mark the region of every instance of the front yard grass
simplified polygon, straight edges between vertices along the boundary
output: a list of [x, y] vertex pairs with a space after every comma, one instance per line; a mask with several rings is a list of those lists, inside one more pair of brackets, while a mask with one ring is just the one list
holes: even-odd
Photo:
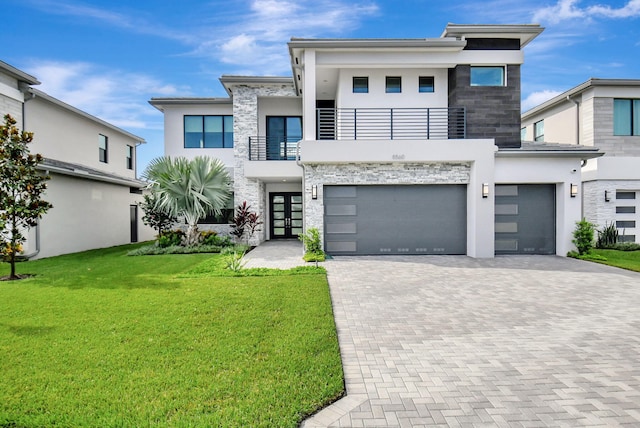
[[[295, 427], [308, 415], [342, 395], [344, 383], [326, 276], [321, 270], [288, 275], [227, 277], [207, 275], [218, 269], [220, 255], [202, 254], [128, 257], [124, 255], [135, 246], [123, 246], [22, 263], [18, 267], [19, 273], [30, 273], [36, 276], [20, 281], [0, 282], [0, 427], [167, 426], [175, 427], [244, 426]], [[8, 272], [8, 265], [0, 263], [0, 277]]]
[[638, 272], [640, 272], [640, 251], [626, 251], [602, 249], [594, 249], [590, 252], [606, 259], [607, 260], [593, 260], [593, 261], [604, 264]]

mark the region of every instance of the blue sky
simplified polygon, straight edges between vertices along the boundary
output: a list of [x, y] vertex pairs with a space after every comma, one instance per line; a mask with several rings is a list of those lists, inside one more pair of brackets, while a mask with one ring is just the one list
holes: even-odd
[[38, 88], [61, 100], [144, 138], [148, 143], [138, 151], [139, 172], [154, 157], [163, 155], [163, 115], [147, 103], [151, 97], [213, 97], [226, 95], [218, 80], [221, 74], [261, 75], [290, 75], [286, 42], [292, 37], [401, 38], [439, 37], [448, 22], [463, 24], [497, 24], [538, 23], [547, 29], [525, 49], [525, 64], [522, 70], [523, 109], [529, 108], [592, 77], [609, 78], [640, 78], [640, 0], [516, 0], [454, 1], [408, 0], [241, 0], [234, 1], [157, 0], [3, 0], [4, 17], [0, 37], [0, 59], [37, 77], [43, 83]]

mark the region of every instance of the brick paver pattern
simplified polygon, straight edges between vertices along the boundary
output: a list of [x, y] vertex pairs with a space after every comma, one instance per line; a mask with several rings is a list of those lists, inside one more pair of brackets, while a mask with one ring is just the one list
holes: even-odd
[[581, 261], [550, 256], [500, 257], [486, 260], [449, 256], [341, 257], [326, 263], [345, 374], [347, 396], [304, 422], [306, 428], [325, 426], [347, 427], [494, 426], [503, 427], [574, 426], [640, 426], [640, 274]]

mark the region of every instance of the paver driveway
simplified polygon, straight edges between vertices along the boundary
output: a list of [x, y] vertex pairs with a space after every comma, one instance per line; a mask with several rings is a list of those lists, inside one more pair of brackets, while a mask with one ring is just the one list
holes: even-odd
[[449, 256], [386, 257], [342, 257], [327, 263], [347, 387], [347, 396], [305, 422], [304, 427], [331, 426], [618, 426], [640, 426], [640, 274], [580, 261], [550, 256], [501, 257], [488, 260]]

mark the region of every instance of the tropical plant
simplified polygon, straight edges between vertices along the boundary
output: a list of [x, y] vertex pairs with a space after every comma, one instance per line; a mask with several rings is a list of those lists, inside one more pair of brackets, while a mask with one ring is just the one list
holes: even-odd
[[51, 178], [40, 173], [36, 167], [44, 160], [40, 154], [31, 155], [28, 146], [33, 140], [33, 133], [21, 131], [15, 126], [17, 121], [7, 113], [4, 117], [4, 123], [0, 127], [0, 251], [4, 257], [11, 265], [9, 279], [20, 279], [16, 274], [15, 265], [17, 255], [22, 251], [22, 244], [26, 241], [26, 237], [23, 233], [25, 229], [36, 226], [38, 219], [53, 206], [41, 198], [42, 194], [46, 189], [46, 181]]
[[158, 199], [156, 193], [149, 193], [144, 195], [143, 200], [140, 205], [144, 213], [142, 220], [144, 224], [149, 226], [158, 232], [158, 237], [162, 236], [165, 232], [169, 230], [177, 220], [177, 218], [169, 214], [163, 210], [157, 208], [158, 204]]
[[618, 241], [619, 237], [619, 233], [614, 222], [607, 224], [601, 230], [597, 230], [597, 234], [598, 236], [596, 244], [596, 248], [602, 249], [603, 248], [610, 248], [614, 246]]
[[211, 214], [219, 215], [230, 195], [230, 179], [225, 166], [220, 160], [204, 156], [199, 156], [189, 160], [183, 157], [171, 158], [165, 156], [152, 160], [141, 176], [150, 182], [147, 188], [156, 195], [157, 200], [155, 208], [164, 212], [171, 216], [184, 219], [188, 225], [183, 244], [187, 246], [197, 245], [199, 241], [198, 223], [199, 219]]
[[243, 269], [246, 262], [244, 258], [245, 254], [244, 252], [238, 252], [234, 251], [234, 252], [226, 254], [224, 262], [225, 262], [225, 268], [234, 272], [239, 272]]
[[252, 211], [251, 210], [251, 206], [245, 201], [236, 208], [236, 213], [232, 221], [232, 228], [231, 233], [239, 242], [245, 235], [247, 246], [250, 239], [260, 227], [263, 223], [260, 219], [260, 215]]
[[305, 253], [303, 259], [308, 262], [312, 262], [325, 261], [325, 254], [322, 249], [319, 232], [317, 228], [309, 228], [304, 234], [300, 234], [299, 238], [303, 243], [305, 247]]
[[576, 227], [573, 234], [574, 239], [572, 241], [576, 247], [580, 256], [589, 253], [593, 246], [595, 226], [591, 223], [587, 221], [584, 218], [580, 221], [576, 222]]

